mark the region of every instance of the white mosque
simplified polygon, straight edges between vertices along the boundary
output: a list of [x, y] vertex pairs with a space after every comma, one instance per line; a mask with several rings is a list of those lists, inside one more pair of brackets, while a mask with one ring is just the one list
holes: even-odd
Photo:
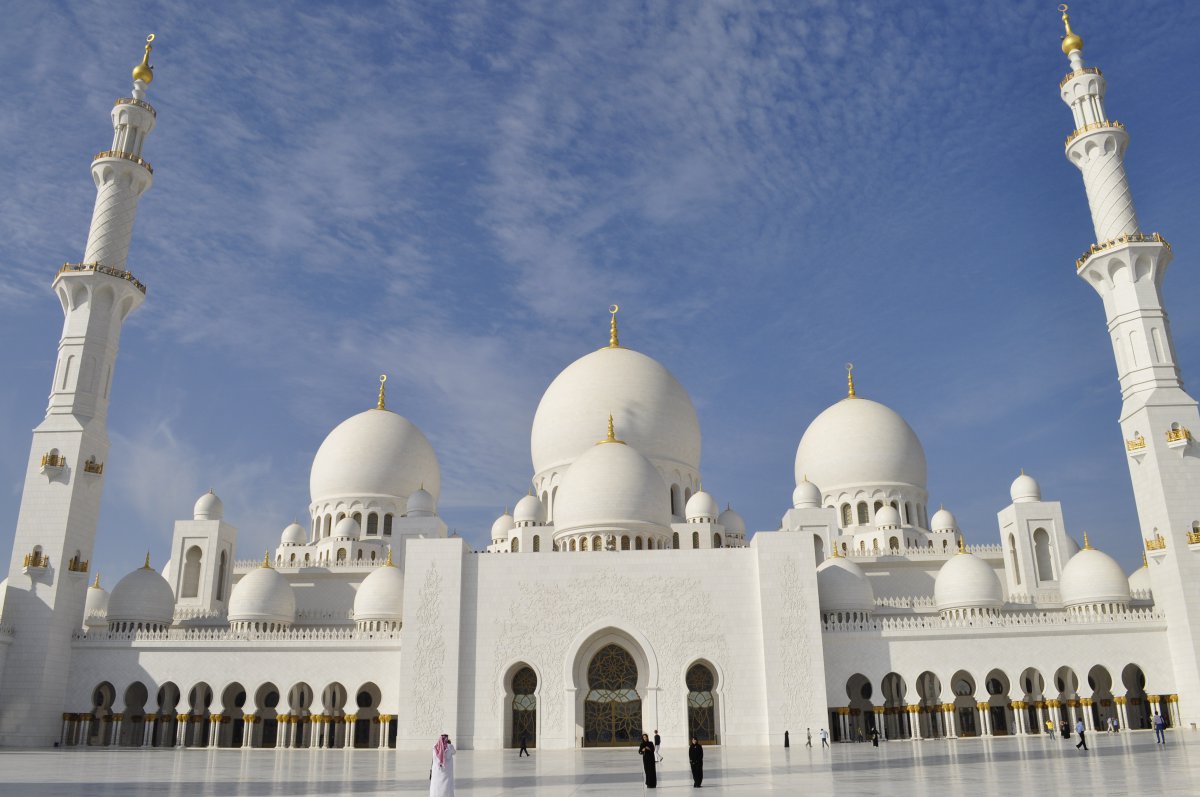
[[1077, 273], [1103, 300], [1123, 398], [1121, 421], [1147, 561], [1129, 577], [1111, 557], [1070, 535], [1062, 507], [1027, 473], [1015, 478], [993, 542], [967, 545], [949, 509], [931, 509], [922, 443], [898, 413], [849, 389], [809, 424], [796, 449], [796, 490], [776, 529], [748, 534], [740, 515], [701, 488], [701, 432], [689, 394], [665, 366], [620, 341], [613, 306], [607, 346], [581, 356], [549, 385], [532, 420], [532, 489], [494, 523], [486, 551], [450, 534], [438, 510], [438, 457], [418, 426], [387, 407], [382, 380], [375, 405], [335, 426], [311, 464], [311, 522], [286, 526], [274, 552], [238, 559], [238, 533], [215, 494], [205, 494], [174, 528], [172, 546], [106, 590], [88, 573], [105, 476], [107, 407], [122, 323], [145, 299], [145, 288], [126, 268], [135, 210], [154, 173], [142, 150], [155, 125], [148, 42], [129, 97], [115, 101], [113, 145], [91, 164], [98, 195], [84, 257], [60, 269], [52, 285], [66, 315], [47, 412], [33, 436], [10, 566], [0, 592], [0, 744], [15, 746], [425, 748], [443, 731], [464, 749], [510, 748], [523, 736], [540, 748], [632, 745], [643, 730], [659, 729], [666, 743], [771, 744], [826, 726], [839, 741], [877, 730], [889, 740], [1037, 734], [1047, 721], [1145, 728], [1156, 711], [1175, 726], [1200, 723], [1200, 451], [1189, 430], [1200, 427], [1196, 401], [1183, 390], [1160, 290], [1172, 248], [1139, 226], [1124, 171], [1125, 127], [1105, 115], [1105, 76], [1082, 61], [1083, 43], [1063, 13], [1068, 71], [1059, 89], [1074, 118], [1064, 154], [1082, 173], [1098, 241], [1076, 263]]

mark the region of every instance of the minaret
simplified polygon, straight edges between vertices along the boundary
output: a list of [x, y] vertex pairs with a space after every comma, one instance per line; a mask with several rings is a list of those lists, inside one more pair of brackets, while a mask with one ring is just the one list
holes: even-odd
[[106, 418], [122, 322], [144, 301], [145, 287], [125, 269], [138, 199], [152, 183], [152, 168], [140, 155], [146, 136], [154, 129], [156, 111], [144, 98], [154, 75], [149, 64], [151, 34], [141, 63], [133, 69], [133, 97], [117, 99], [111, 114], [114, 130], [112, 147], [94, 156], [91, 170], [98, 192], [83, 261], [62, 265], [52, 285], [66, 315], [45, 419], [34, 429], [3, 605], [2, 624], [14, 632], [0, 681], [0, 746], [51, 746], [59, 738], [73, 634], [81, 625], [108, 451]]
[[1099, 69], [1083, 65], [1083, 40], [1072, 31], [1065, 4], [1060, 7], [1066, 31], [1062, 46], [1072, 70], [1060, 83], [1062, 100], [1071, 108], [1076, 128], [1066, 141], [1066, 156], [1083, 174], [1097, 240], [1076, 263], [1077, 274], [1097, 291], [1103, 300], [1123, 401], [1120, 420], [1144, 545], [1150, 554], [1150, 571], [1156, 607], [1166, 614], [1175, 683], [1173, 688], [1148, 682], [1145, 689], [1152, 694], [1167, 692], [1181, 696], [1179, 708], [1184, 722], [1200, 722], [1200, 560], [1190, 548], [1200, 543], [1200, 447], [1192, 439], [1191, 429], [1200, 430], [1198, 404], [1184, 389], [1175, 358], [1168, 319], [1162, 303], [1162, 282], [1173, 251], [1159, 234], [1141, 232], [1122, 160], [1129, 140], [1123, 124], [1109, 119], [1104, 108], [1105, 80]]

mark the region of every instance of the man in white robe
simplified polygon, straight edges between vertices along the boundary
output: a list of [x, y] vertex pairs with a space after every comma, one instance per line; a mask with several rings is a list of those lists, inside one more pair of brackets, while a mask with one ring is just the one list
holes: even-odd
[[430, 797], [454, 797], [454, 764], [453, 759], [455, 750], [447, 734], [442, 734], [433, 749], [429, 793]]

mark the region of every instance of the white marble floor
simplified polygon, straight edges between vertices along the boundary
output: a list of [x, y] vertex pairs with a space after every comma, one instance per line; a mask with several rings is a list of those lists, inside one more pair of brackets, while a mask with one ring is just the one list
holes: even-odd
[[[991, 795], [1137, 795], [1200, 795], [1200, 732], [1169, 732], [1167, 746], [1155, 746], [1153, 733], [1089, 734], [1090, 752], [1076, 751], [1073, 740], [1037, 738], [883, 743], [877, 750], [868, 744], [836, 745], [829, 750], [798, 748], [707, 749], [704, 794], [726, 796], [774, 795], [898, 797], [939, 793], [987, 797]], [[423, 754], [368, 751], [160, 750], [94, 750], [0, 751], [0, 794], [32, 797], [165, 795], [228, 797], [234, 795], [417, 795], [427, 793], [428, 757]], [[457, 759], [457, 794], [466, 797], [521, 795], [527, 797], [598, 797], [605, 795], [636, 795], [642, 792], [640, 760], [633, 750], [543, 751], [518, 760], [514, 752], [461, 752]], [[680, 794], [692, 791], [684, 750], [666, 749], [660, 771], [659, 793]]]

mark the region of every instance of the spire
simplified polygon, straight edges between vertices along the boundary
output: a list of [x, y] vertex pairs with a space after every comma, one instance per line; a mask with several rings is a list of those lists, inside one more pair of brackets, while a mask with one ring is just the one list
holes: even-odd
[[377, 409], [382, 410], [386, 410], [385, 399], [385, 386], [388, 378], [386, 374], [381, 374], [379, 377], [379, 389], [377, 405]]
[[846, 365], [848, 393], [846, 398], [855, 398], [856, 396], [855, 388], [852, 373], [854, 366], [852, 362], [848, 362]]
[[269, 550], [264, 550], [264, 558], [262, 563], [261, 568], [270, 568]]
[[1142, 555], [1143, 568], [1148, 568], [1148, 562], [1146, 553], [1143, 550]]
[[[95, 576], [94, 582], [92, 586], [98, 589], [100, 588], [100, 577], [98, 571]], [[1145, 561], [1145, 557], [1143, 553], [1143, 561]]]
[[831, 547], [832, 552], [830, 557], [835, 559], [840, 557], [839, 547], [835, 539]]
[[608, 417], [607, 433], [607, 437], [599, 442], [599, 444], [610, 443], [616, 443], [624, 445], [624, 441], [616, 438], [613, 416], [610, 413]]
[[613, 304], [609, 306], [610, 317], [610, 339], [608, 348], [620, 348], [618, 333], [617, 314], [619, 311], [619, 305]]
[[150, 84], [153, 79], [153, 68], [148, 62], [149, 56], [152, 49], [152, 44], [157, 36], [152, 33], [147, 36], [143, 59], [132, 71], [132, 76], [135, 81], [140, 81], [146, 84]]
[[1082, 51], [1083, 47], [1083, 42], [1082, 38], [1073, 32], [1070, 25], [1068, 10], [1068, 5], [1064, 3], [1059, 5], [1059, 9], [1062, 15], [1061, 17], [1065, 28], [1065, 34], [1062, 38], [1062, 42], [1061, 47], [1064, 54], [1068, 56], [1075, 51]]
[[958, 554], [965, 554], [967, 553], [965, 544], [965, 540], [961, 535], [958, 539]]
[[150, 554], [151, 553], [147, 552], [145, 557], [145, 561], [142, 569], [147, 569], [147, 570], [151, 569], [150, 558]]
[[1094, 550], [1090, 544], [1090, 542], [1086, 530], [1083, 534], [1084, 541], [1083, 550]]
[[384, 566], [390, 567], [394, 566], [393, 562], [392, 553], [392, 547], [389, 545], [388, 547], [386, 560]]

